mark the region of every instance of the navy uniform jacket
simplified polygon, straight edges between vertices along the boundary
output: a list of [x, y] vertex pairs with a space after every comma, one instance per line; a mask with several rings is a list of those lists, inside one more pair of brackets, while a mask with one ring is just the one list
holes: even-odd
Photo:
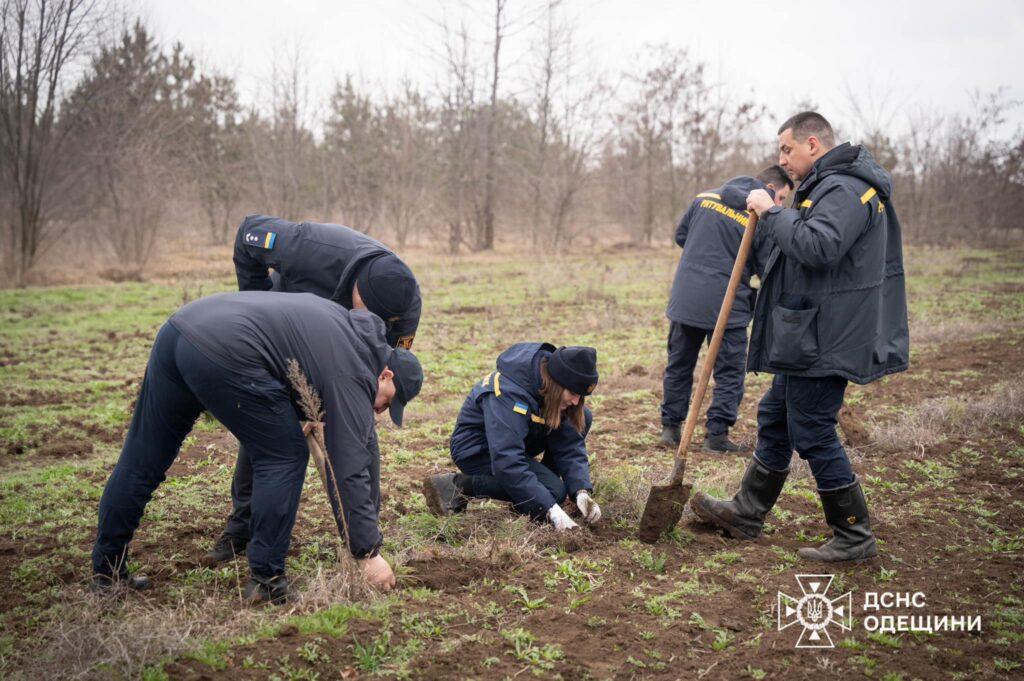
[[[365, 234], [341, 225], [306, 222], [298, 223], [263, 215], [248, 215], [237, 232], [233, 258], [239, 289], [243, 291], [274, 291], [309, 293], [331, 300], [350, 310], [352, 306], [352, 288], [359, 270], [377, 256], [394, 253], [381, 243]], [[388, 344], [410, 348], [420, 320], [422, 304], [417, 287], [417, 295], [407, 316], [392, 322], [386, 320]], [[271, 278], [269, 268], [274, 269], [278, 277]]]
[[373, 407], [378, 388], [378, 378], [392, 351], [385, 341], [383, 321], [365, 310], [350, 311], [323, 298], [308, 294], [236, 292], [216, 294], [187, 304], [168, 320], [210, 360], [243, 376], [252, 376], [257, 388], [283, 392], [294, 398], [287, 376], [287, 360], [294, 357], [323, 401], [326, 446], [344, 504], [353, 555], [360, 557], [373, 553], [382, 543], [374, 490], [380, 488], [372, 461], [371, 441], [375, 441], [375, 416]]
[[760, 219], [759, 228], [772, 244], [755, 310], [747, 370], [813, 377], [835, 375], [862, 384], [909, 367], [909, 335], [900, 224], [891, 200], [892, 182], [890, 174], [880, 167], [866, 149], [846, 143], [831, 150], [815, 162], [795, 193], [794, 208], [772, 208]]
[[527, 466], [526, 460], [544, 452], [544, 459], [563, 480], [570, 499], [581, 489], [592, 490], [588, 456], [583, 435], [564, 419], [558, 430], [548, 430], [540, 414], [540, 362], [556, 349], [549, 343], [518, 343], [505, 351], [497, 358], [497, 370], [476, 383], [462, 406], [451, 439], [450, 449], [454, 461], [461, 461], [476, 457], [489, 458], [492, 472], [516, 505], [534, 500], [545, 508], [551, 508], [557, 501]]
[[[731, 179], [722, 187], [699, 194], [679, 221], [675, 236], [676, 243], [684, 249], [673, 282], [666, 314], [670, 321], [702, 329], [714, 329], [747, 222], [746, 197], [752, 189], [766, 188], [763, 183], [752, 177], [741, 176]], [[750, 322], [754, 304], [755, 292], [750, 286], [750, 277], [755, 272], [757, 243], [741, 279], [727, 324], [728, 328], [745, 328]]]

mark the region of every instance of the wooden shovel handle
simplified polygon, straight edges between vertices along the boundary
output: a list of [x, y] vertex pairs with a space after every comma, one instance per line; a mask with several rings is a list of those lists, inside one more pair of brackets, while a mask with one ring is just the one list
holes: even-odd
[[756, 214], [751, 211], [747, 222], [728, 285], [716, 323], [695, 392], [691, 400], [686, 421], [677, 452], [670, 484], [681, 484], [685, 470], [687, 453], [697, 421], [735, 298], [752, 245], [758, 219]]

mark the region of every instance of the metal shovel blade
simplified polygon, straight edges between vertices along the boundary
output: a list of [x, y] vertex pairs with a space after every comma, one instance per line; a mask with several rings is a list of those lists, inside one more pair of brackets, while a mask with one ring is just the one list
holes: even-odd
[[645, 543], [655, 543], [664, 533], [669, 531], [677, 525], [681, 518], [683, 511], [692, 491], [692, 484], [675, 482], [671, 482], [667, 484], [652, 486], [640, 523], [638, 538]]

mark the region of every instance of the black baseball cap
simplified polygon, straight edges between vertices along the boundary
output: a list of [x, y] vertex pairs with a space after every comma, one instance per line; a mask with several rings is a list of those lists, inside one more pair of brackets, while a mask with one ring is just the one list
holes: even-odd
[[416, 297], [417, 282], [410, 268], [394, 254], [388, 253], [375, 258], [363, 266], [356, 277], [356, 284], [360, 295], [368, 310], [387, 322], [397, 317], [404, 317], [413, 305]]
[[407, 403], [417, 396], [421, 390], [424, 378], [421, 364], [415, 355], [407, 349], [398, 348], [393, 350], [386, 366], [394, 373], [394, 382], [396, 389], [396, 393], [391, 403], [389, 412], [392, 420], [397, 426], [402, 427], [404, 410]]

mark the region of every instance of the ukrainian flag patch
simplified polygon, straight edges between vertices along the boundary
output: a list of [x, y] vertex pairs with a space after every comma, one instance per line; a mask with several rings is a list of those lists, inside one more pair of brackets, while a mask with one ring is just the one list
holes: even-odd
[[513, 411], [519, 414], [524, 415], [528, 414], [528, 410], [527, 406], [519, 402], [516, 402], [513, 407]]
[[276, 233], [268, 231], [254, 230], [246, 233], [245, 238], [246, 245], [254, 246], [268, 250], [273, 250], [276, 240]]

